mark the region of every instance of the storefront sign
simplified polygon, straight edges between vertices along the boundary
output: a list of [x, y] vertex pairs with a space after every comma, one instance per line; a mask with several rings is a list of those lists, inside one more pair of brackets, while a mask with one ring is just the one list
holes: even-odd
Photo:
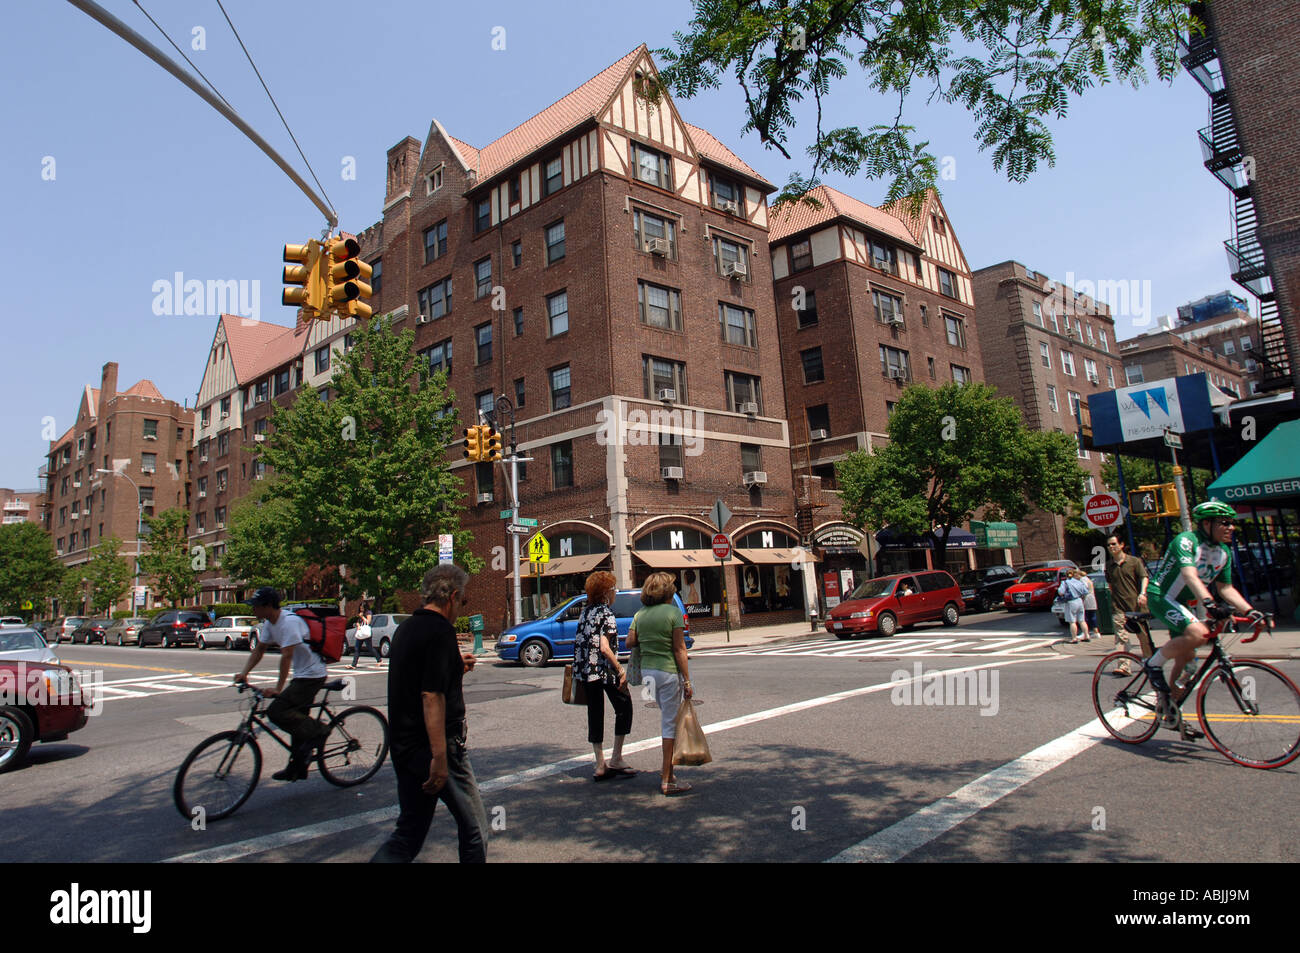
[[970, 529], [975, 537], [978, 548], [1011, 548], [1019, 545], [1018, 534], [1018, 528], [1016, 523], [971, 521]]
[[824, 594], [826, 606], [828, 610], [840, 604], [840, 579], [838, 573], [826, 573], [823, 577]]

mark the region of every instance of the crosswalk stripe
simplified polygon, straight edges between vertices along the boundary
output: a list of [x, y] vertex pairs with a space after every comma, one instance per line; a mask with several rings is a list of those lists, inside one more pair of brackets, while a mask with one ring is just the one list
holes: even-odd
[[855, 658], [878, 656], [932, 657], [943, 656], [977, 656], [1050, 658], [1057, 654], [1048, 649], [1056, 640], [1049, 637], [1021, 636], [988, 640], [925, 637], [874, 639], [867, 642], [832, 640], [820, 640], [792, 645], [737, 647], [711, 652], [707, 654], [733, 656]]

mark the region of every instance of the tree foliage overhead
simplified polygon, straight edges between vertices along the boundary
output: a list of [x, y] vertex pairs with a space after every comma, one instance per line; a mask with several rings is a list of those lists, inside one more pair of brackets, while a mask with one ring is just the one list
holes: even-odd
[[185, 508], [173, 508], [153, 516], [145, 515], [143, 521], [148, 530], [149, 551], [140, 556], [141, 573], [154, 579], [154, 588], [159, 597], [173, 607], [191, 598], [198, 589], [198, 576], [190, 549], [188, 531], [190, 516]]
[[52, 540], [36, 523], [24, 522], [0, 526], [0, 615], [30, 615], [21, 609], [22, 602], [30, 600], [34, 607], [31, 613], [44, 612], [46, 599], [55, 594], [64, 569], [55, 556]]
[[123, 543], [118, 537], [108, 537], [101, 540], [91, 551], [91, 558], [83, 568], [83, 573], [89, 584], [90, 610], [93, 615], [103, 615], [129, 591], [134, 569], [130, 561], [120, 557], [119, 553]]
[[375, 600], [398, 589], [415, 590], [425, 571], [437, 564], [437, 547], [423, 545], [441, 533], [453, 533], [457, 561], [470, 572], [480, 571], [483, 562], [468, 551], [473, 536], [459, 527], [465, 492], [461, 480], [450, 472], [445, 451], [454, 440], [457, 424], [444, 371], [430, 374], [427, 362], [414, 353], [414, 330], [395, 333], [382, 317], [355, 328], [350, 352], [335, 351], [329, 401], [320, 400], [314, 392], [304, 391], [290, 408], [277, 408], [272, 418], [272, 430], [260, 450], [261, 457], [276, 473], [265, 500], [284, 507], [281, 527], [285, 535], [276, 545], [301, 554], [306, 563], [322, 566], [345, 566], [344, 591], [351, 598], [367, 593]]
[[[741, 132], [756, 131], [764, 145], [790, 159], [796, 107], [811, 98], [816, 109], [816, 128], [806, 151], [812, 161], [811, 176], [794, 173], [777, 201], [789, 200], [814, 187], [825, 170], [893, 179], [885, 201], [907, 198], [917, 203], [935, 184], [937, 165], [925, 142], [912, 143], [914, 128], [903, 121], [909, 93], [962, 106], [971, 114], [980, 151], [991, 150], [994, 166], [1014, 181], [1024, 181], [1043, 162], [1056, 162], [1047, 120], [1066, 116], [1070, 98], [1112, 80], [1142, 85], [1151, 61], [1160, 80], [1171, 81], [1178, 71], [1178, 35], [1201, 29], [1184, 0], [793, 0], [694, 0], [695, 15], [686, 31], [673, 34], [678, 48], [653, 51], [662, 66], [659, 81], [646, 83], [646, 94], [655, 99], [664, 88], [683, 99], [719, 85], [729, 72], [743, 91], [748, 118]], [[867, 127], [823, 128], [823, 107], [836, 85], [853, 73], [879, 121]]]
[[903, 392], [889, 420], [889, 443], [871, 453], [856, 451], [836, 466], [845, 517], [860, 528], [888, 526], [904, 534], [920, 534], [943, 528], [934, 559], [942, 566], [950, 531], [982, 513], [982, 519], [1019, 521], [1033, 504], [1053, 513], [1063, 512], [1069, 503], [1080, 499], [1084, 471], [1077, 465], [1077, 444], [1070, 434], [1026, 430], [1013, 400], [997, 397], [995, 390], [981, 383], [947, 384], [936, 390], [916, 383]]

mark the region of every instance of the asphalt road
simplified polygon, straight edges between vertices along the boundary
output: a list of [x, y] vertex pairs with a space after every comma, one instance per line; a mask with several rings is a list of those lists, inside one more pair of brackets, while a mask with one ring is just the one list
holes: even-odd
[[[1080, 730], [1094, 720], [1089, 688], [1097, 656], [1060, 655], [1050, 644], [1060, 633], [1050, 614], [966, 618], [957, 630], [925, 625], [889, 640], [846, 642], [814, 638], [775, 646], [696, 652], [691, 665], [701, 714], [715, 761], [679, 772], [696, 787], [684, 797], [666, 798], [658, 794], [658, 711], [638, 697], [628, 756], [640, 776], [593, 785], [583, 710], [559, 703], [560, 667], [532, 670], [482, 661], [466, 682], [472, 759], [492, 825], [490, 861], [784, 861], [871, 860], [948, 861], [1296, 861], [1300, 818], [1279, 806], [1294, 802], [1300, 762], [1269, 772], [1235, 766], [1204, 741], [1185, 742], [1165, 730], [1141, 747], [1125, 746]], [[34, 746], [29, 766], [0, 778], [6, 802], [0, 858], [73, 862], [188, 860], [352, 861], [367, 860], [391, 829], [397, 796], [391, 767], [355, 790], [334, 788], [316, 775], [293, 785], [270, 780], [286, 756], [272, 743], [263, 744], [265, 763], [258, 789], [235, 816], [193, 831], [172, 805], [171, 784], [184, 755], [203, 737], [237, 724], [238, 696], [226, 683], [248, 658], [242, 651], [64, 646], [59, 651], [73, 667], [102, 669], [107, 689], [102, 713], [63, 743]], [[972, 697], [939, 699], [899, 680], [968, 668]], [[455, 861], [455, 823], [440, 809], [421, 860]], [[357, 702], [385, 707], [386, 677], [372, 663], [363, 663], [355, 683]], [[1280, 663], [1297, 680], [1300, 662]]]

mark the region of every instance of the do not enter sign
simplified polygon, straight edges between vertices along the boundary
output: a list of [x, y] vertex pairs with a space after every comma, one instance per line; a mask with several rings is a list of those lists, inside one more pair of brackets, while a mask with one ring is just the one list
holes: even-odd
[[1094, 528], [1105, 529], [1113, 527], [1120, 521], [1122, 514], [1120, 501], [1117, 495], [1109, 493], [1098, 493], [1087, 497], [1084, 502], [1084, 518]]
[[720, 560], [725, 560], [729, 558], [731, 553], [731, 542], [727, 535], [722, 533], [718, 533], [713, 536], [712, 543], [712, 548], [714, 557]]

